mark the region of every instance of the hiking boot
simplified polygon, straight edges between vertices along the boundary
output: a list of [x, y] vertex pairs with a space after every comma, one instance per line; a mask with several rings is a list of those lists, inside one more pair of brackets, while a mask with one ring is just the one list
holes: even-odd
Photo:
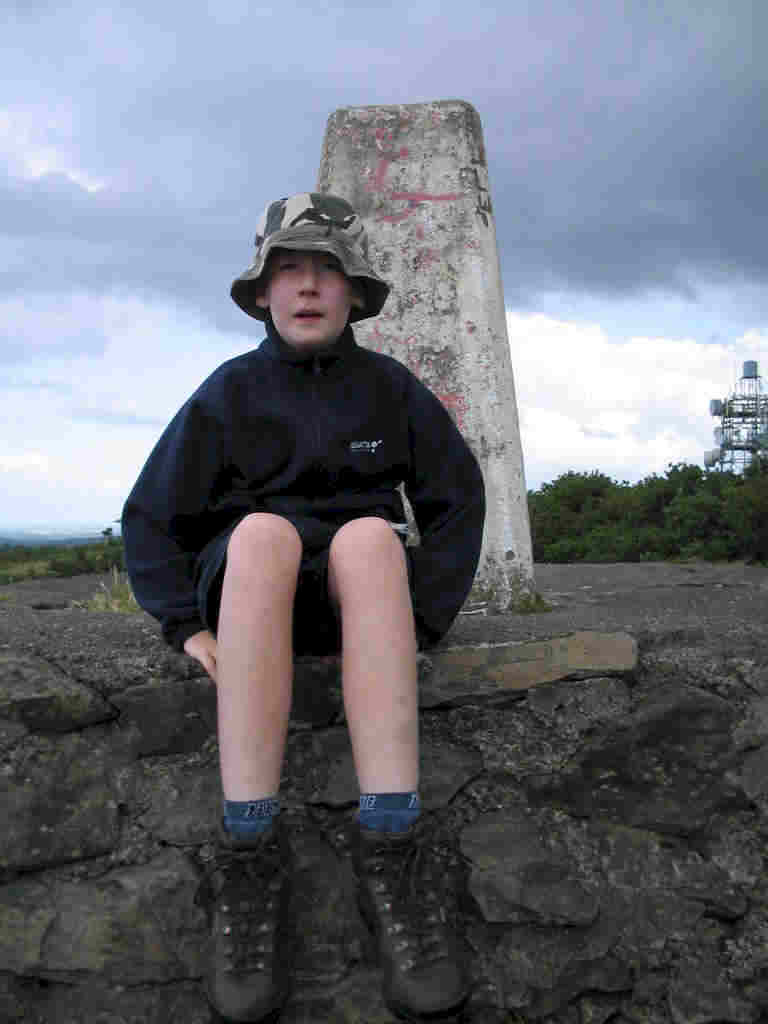
[[266, 833], [250, 839], [234, 839], [221, 827], [214, 864], [198, 890], [196, 901], [207, 909], [211, 931], [209, 966], [206, 981], [206, 990], [210, 1003], [224, 1017], [235, 1022], [257, 1022], [278, 1014], [289, 994], [294, 938], [291, 916], [291, 853], [284, 831], [277, 823]]
[[374, 934], [383, 971], [383, 996], [392, 1013], [407, 1019], [433, 1017], [457, 1011], [469, 993], [470, 983], [467, 949], [458, 932], [457, 898], [461, 858], [454, 838], [446, 835], [439, 840], [420, 820], [405, 833], [387, 833], [357, 827], [354, 835], [353, 860], [359, 884], [359, 903], [362, 916]]

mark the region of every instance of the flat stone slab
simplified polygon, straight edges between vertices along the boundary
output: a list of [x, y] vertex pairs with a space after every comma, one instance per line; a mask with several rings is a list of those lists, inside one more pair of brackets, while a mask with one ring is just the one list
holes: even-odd
[[431, 652], [432, 674], [423, 688], [421, 704], [426, 706], [473, 697], [491, 697], [495, 694], [524, 689], [570, 677], [581, 678], [591, 675], [606, 675], [630, 672], [637, 667], [637, 642], [627, 633], [604, 633], [596, 631], [580, 631], [566, 635], [537, 641], [461, 645]]

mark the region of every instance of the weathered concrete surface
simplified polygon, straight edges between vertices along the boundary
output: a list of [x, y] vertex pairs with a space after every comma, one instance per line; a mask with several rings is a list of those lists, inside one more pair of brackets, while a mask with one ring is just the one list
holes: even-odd
[[[755, 1024], [768, 1016], [768, 887], [765, 882], [768, 829], [768, 636], [765, 629], [768, 570], [738, 566], [537, 566], [537, 585], [555, 609], [535, 616], [462, 616], [443, 644], [421, 659], [423, 788], [429, 811], [458, 834], [466, 861], [465, 922], [473, 954], [475, 984], [463, 1024], [692, 1024]], [[66, 604], [96, 591], [96, 578], [38, 582], [0, 588], [0, 799], [4, 823], [0, 845], [0, 1020], [61, 1024], [119, 1021], [147, 1024], [214, 1024], [201, 988], [207, 928], [193, 895], [209, 864], [220, 797], [214, 723], [215, 695], [192, 661], [167, 650], [147, 616], [94, 615]], [[366, 958], [366, 934], [358, 914], [349, 855], [349, 825], [356, 795], [350, 747], [342, 720], [336, 662], [314, 658], [301, 666], [281, 792], [298, 865], [297, 890], [301, 937], [293, 997], [283, 1016], [284, 1024], [395, 1024], [380, 998], [380, 974]], [[474, 675], [459, 672], [463, 640], [472, 652], [540, 650], [586, 633], [637, 646], [637, 662], [596, 660], [562, 661], [559, 677], [520, 690], [499, 686], [488, 658]]]
[[486, 485], [487, 521], [482, 554], [472, 598], [500, 610], [532, 589], [532, 555], [519, 426], [486, 158], [479, 115], [470, 104], [456, 99], [419, 104], [341, 108], [328, 119], [317, 188], [346, 197], [364, 219], [369, 234], [371, 258], [382, 275], [394, 288], [380, 316], [356, 325], [356, 336], [366, 346], [391, 354], [410, 367], [439, 396], [453, 416], [479, 459]]

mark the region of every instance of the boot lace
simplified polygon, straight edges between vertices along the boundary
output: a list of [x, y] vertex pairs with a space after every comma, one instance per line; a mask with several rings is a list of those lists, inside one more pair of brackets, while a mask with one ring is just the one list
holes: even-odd
[[201, 882], [194, 901], [207, 909], [211, 926], [215, 928], [217, 950], [223, 958], [223, 970], [230, 973], [270, 970], [275, 950], [275, 932], [278, 924], [280, 896], [286, 869], [277, 845], [271, 844], [257, 851], [228, 850], [220, 852]]
[[392, 950], [398, 957], [400, 969], [408, 970], [444, 959], [452, 954], [452, 935], [458, 914], [458, 889], [461, 875], [468, 860], [458, 849], [452, 836], [420, 831], [417, 825], [416, 833], [410, 842], [399, 845], [384, 842], [372, 848], [366, 858], [366, 868], [371, 880], [373, 898], [385, 916], [382, 926], [392, 942]]

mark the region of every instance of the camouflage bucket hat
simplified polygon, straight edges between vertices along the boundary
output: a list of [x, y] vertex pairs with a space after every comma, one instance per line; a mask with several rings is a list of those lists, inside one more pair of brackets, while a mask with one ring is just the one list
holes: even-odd
[[267, 311], [255, 303], [259, 283], [270, 251], [275, 248], [329, 252], [338, 258], [346, 275], [362, 286], [365, 305], [362, 309], [353, 306], [348, 319], [354, 321], [378, 315], [391, 287], [372, 270], [367, 257], [367, 236], [361, 220], [347, 201], [334, 195], [317, 193], [302, 193], [272, 202], [266, 208], [258, 224], [255, 239], [255, 258], [253, 264], [232, 283], [231, 294], [233, 299], [247, 314], [264, 321]]

